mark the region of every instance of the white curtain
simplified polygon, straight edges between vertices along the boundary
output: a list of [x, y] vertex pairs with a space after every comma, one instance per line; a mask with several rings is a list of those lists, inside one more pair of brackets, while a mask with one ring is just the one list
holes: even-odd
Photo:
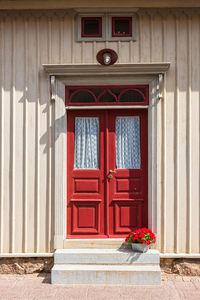
[[116, 168], [121, 169], [140, 169], [141, 162], [140, 145], [140, 119], [137, 115], [133, 117], [117, 117], [116, 120]]
[[79, 117], [75, 118], [75, 151], [74, 168], [77, 169], [98, 169], [99, 167], [99, 120], [98, 118], [86, 117]]

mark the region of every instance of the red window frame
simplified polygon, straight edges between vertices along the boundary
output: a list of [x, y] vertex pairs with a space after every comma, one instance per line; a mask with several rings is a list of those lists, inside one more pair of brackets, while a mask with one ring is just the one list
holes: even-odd
[[[111, 86], [66, 86], [65, 91], [65, 105], [68, 106], [111, 106], [112, 104], [113, 108], [117, 105], [124, 105], [128, 106], [129, 105], [136, 105], [145, 106], [149, 104], [149, 86], [147, 85], [125, 85], [121, 86], [119, 85], [115, 86], [113, 85]], [[91, 89], [96, 89], [94, 88], [99, 89], [101, 88], [106, 90], [105, 91], [109, 89], [120, 88], [124, 89], [125, 90], [120, 93], [120, 95], [124, 93], [125, 93], [126, 90], [135, 90], [141, 93], [138, 89], [142, 89], [141, 88], [145, 89], [144, 100], [143, 102], [121, 102], [116, 100], [116, 102], [99, 102], [99, 96], [95, 98], [95, 95], [93, 95], [95, 100], [94, 102], [83, 102], [85, 103], [77, 102], [70, 102], [69, 93], [69, 89], [78, 89], [73, 94], [77, 92], [78, 90], [83, 91], [87, 91]], [[90, 90], [89, 92], [91, 94], [93, 94]], [[100, 94], [103, 94], [103, 90], [102, 93]]]
[[[112, 17], [112, 37], [132, 37], [132, 17]], [[116, 20], [129, 20], [129, 34], [115, 34], [114, 25], [114, 24]]]
[[[89, 38], [98, 37], [102, 37], [102, 17], [81, 17], [81, 37]], [[93, 35], [88, 35], [84, 34], [84, 24], [85, 20], [98, 20], [99, 30], [99, 34]]]

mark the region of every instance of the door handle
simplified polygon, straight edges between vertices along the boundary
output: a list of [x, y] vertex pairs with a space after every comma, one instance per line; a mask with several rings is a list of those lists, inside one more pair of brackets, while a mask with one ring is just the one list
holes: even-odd
[[113, 177], [112, 173], [116, 173], [116, 171], [110, 169], [109, 172], [108, 176], [107, 174], [108, 181], [111, 181], [109, 180], [113, 178]]
[[109, 170], [110, 175], [111, 173], [115, 173], [117, 172], [113, 170]]

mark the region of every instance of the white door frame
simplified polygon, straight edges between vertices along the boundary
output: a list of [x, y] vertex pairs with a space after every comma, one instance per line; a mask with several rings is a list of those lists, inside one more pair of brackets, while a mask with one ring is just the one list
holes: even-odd
[[[148, 226], [155, 232], [157, 232], [159, 216], [159, 211], [158, 182], [161, 178], [158, 178], [158, 145], [159, 133], [158, 128], [159, 116], [158, 111], [159, 101], [164, 101], [165, 78], [164, 74], [169, 68], [170, 63], [150, 63], [148, 64], [117, 64], [111, 67], [96, 65], [43, 65], [44, 69], [50, 76], [50, 83], [51, 99], [55, 101], [54, 118], [54, 149], [55, 175], [54, 188], [55, 192], [54, 215], [54, 249], [60, 249], [64, 248], [64, 241], [66, 238], [66, 208], [67, 200], [66, 185], [67, 167], [66, 163], [67, 159], [67, 153], [66, 149], [67, 141], [67, 117], [65, 103], [65, 86], [76, 85], [123, 85], [149, 84], [148, 126]], [[156, 245], [159, 249], [159, 238]], [[88, 106], [87, 109], [93, 109]], [[118, 107], [122, 109], [123, 105]], [[134, 106], [135, 109], [139, 106]]]

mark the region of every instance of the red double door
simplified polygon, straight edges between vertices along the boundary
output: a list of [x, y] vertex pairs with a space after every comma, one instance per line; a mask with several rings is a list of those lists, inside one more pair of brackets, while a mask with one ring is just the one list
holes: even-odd
[[67, 238], [105, 238], [124, 237], [131, 231], [137, 228], [147, 226], [147, 212], [148, 206], [147, 199], [148, 193], [147, 189], [148, 185], [148, 159], [147, 112], [145, 109], [137, 110], [124, 110], [118, 110], [68, 111], [67, 124], [67, 232]]

